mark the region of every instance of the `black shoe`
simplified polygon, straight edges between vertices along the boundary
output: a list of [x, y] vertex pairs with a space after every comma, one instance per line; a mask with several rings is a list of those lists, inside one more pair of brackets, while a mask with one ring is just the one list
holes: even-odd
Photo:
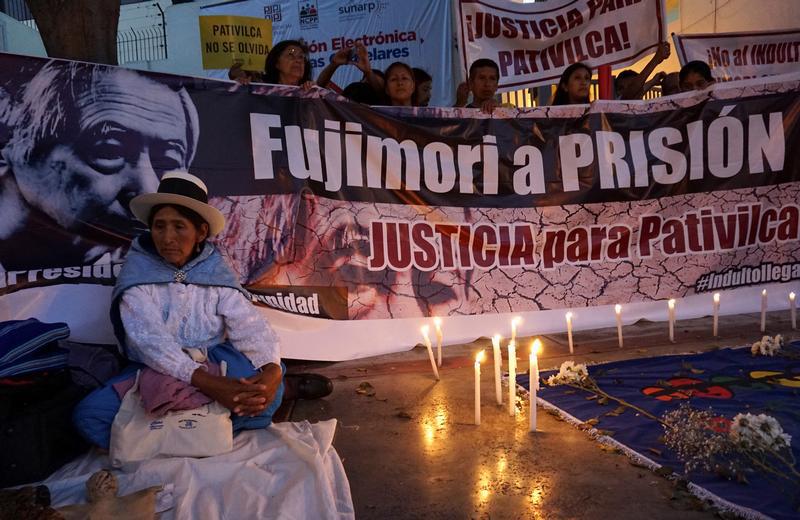
[[286, 397], [289, 399], [300, 399], [307, 400], [323, 398], [331, 394], [333, 389], [333, 382], [328, 378], [319, 374], [307, 373], [301, 373], [299, 374], [285, 374], [284, 379], [286, 387]]

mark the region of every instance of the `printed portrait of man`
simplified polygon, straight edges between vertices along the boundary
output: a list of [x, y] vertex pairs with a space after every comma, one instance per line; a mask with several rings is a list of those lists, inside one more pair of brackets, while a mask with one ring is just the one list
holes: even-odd
[[7, 270], [78, 265], [118, 259], [143, 225], [134, 220], [128, 209], [128, 202], [139, 193], [156, 190], [160, 176], [168, 170], [189, 168], [195, 153], [199, 136], [198, 114], [185, 88], [126, 69], [81, 63], [50, 61], [37, 71], [3, 71], [0, 83], [0, 259], [0, 268]]

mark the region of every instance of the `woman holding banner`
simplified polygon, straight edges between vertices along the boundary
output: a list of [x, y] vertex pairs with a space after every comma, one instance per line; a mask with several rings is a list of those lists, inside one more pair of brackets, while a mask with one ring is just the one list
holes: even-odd
[[402, 62], [394, 62], [385, 70], [385, 93], [388, 99], [388, 104], [392, 106], [413, 106], [413, 100], [415, 89], [414, 72], [410, 66]]
[[234, 80], [241, 84], [248, 84], [252, 81], [262, 82], [279, 85], [301, 86], [307, 91], [315, 84], [311, 79], [311, 67], [306, 46], [302, 42], [295, 40], [284, 40], [275, 45], [267, 55], [264, 73], [260, 74], [249, 73], [241, 69], [240, 65], [234, 65], [229, 71], [229, 78]]

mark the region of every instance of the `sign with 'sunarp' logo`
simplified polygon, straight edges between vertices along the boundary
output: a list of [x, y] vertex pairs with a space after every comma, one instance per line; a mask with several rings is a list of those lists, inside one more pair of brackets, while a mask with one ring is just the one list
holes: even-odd
[[272, 44], [272, 21], [254, 17], [234, 16], [199, 16], [201, 44], [201, 51], [204, 69], [226, 69], [235, 64], [240, 64], [244, 70], [264, 71], [266, 56]]

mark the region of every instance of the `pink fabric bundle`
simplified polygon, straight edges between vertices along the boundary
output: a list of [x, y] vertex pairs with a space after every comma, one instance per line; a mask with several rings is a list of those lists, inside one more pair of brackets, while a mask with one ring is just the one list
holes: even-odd
[[[147, 413], [156, 416], [162, 416], [171, 411], [194, 409], [213, 401], [191, 384], [161, 373], [149, 368], [144, 368], [141, 372], [139, 383], [139, 389], [143, 406]], [[135, 375], [130, 378], [112, 385], [121, 399], [133, 387], [135, 380]], [[220, 368], [218, 364], [212, 363], [207, 363], [207, 371], [213, 375], [220, 375]]]

